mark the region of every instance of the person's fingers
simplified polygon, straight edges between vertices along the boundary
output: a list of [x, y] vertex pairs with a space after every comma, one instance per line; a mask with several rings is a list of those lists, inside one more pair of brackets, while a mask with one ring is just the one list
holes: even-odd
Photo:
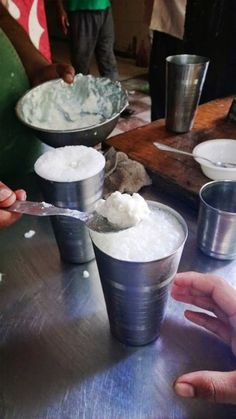
[[72, 65], [66, 64], [60, 64], [60, 63], [56, 65], [56, 69], [58, 76], [62, 78], [64, 81], [70, 84], [73, 83], [75, 74], [75, 70]]
[[[212, 299], [220, 309], [223, 312], [227, 315], [230, 319], [231, 324], [236, 328], [236, 292], [226, 281], [219, 277], [212, 275], [206, 274], [202, 274], [195, 272], [187, 272], [185, 273], [177, 274], [174, 280], [174, 285], [172, 290], [172, 294], [173, 298], [181, 300], [180, 299], [182, 292], [183, 298], [187, 295], [192, 295], [191, 290], [196, 290], [202, 292], [206, 296]], [[186, 291], [187, 288], [190, 291]]]
[[68, 31], [69, 23], [68, 17], [67, 16], [63, 16], [62, 21], [62, 26], [64, 34], [67, 35]]
[[0, 182], [0, 208], [2, 208], [2, 210], [0, 210], [0, 228], [4, 228], [7, 227], [12, 224], [16, 221], [21, 217], [21, 214], [13, 213], [3, 210], [3, 208], [7, 208], [8, 207], [14, 203], [16, 199], [23, 200], [27, 199], [26, 198], [26, 193], [25, 191], [21, 189], [17, 190], [14, 192], [4, 184], [5, 183]]
[[222, 340], [226, 343], [230, 345], [231, 343], [231, 338], [232, 330], [231, 326], [228, 325], [230, 324], [225, 323], [217, 318], [209, 315], [205, 313], [190, 311], [192, 310], [186, 310], [184, 314], [186, 318], [195, 324], [205, 328], [206, 330], [210, 331], [216, 335]]
[[173, 386], [175, 391], [177, 395], [184, 397], [199, 398], [208, 400], [213, 402], [220, 403], [227, 403], [236, 404], [236, 371], [228, 372], [206, 371], [198, 371], [191, 373], [185, 374], [178, 378], [175, 382]]
[[0, 229], [3, 228], [7, 227], [14, 223], [20, 218], [21, 218], [22, 214], [13, 213], [1, 210], [0, 211]]
[[195, 305], [201, 308], [203, 308], [209, 311], [214, 311], [216, 307], [216, 303], [213, 301], [211, 297], [199, 296], [193, 296], [190, 294], [178, 294], [174, 292], [171, 292], [172, 297], [176, 300], [179, 301], [189, 304]]
[[46, 66], [41, 69], [41, 71], [34, 75], [34, 79], [32, 81], [32, 85], [36, 86], [44, 82], [49, 80], [53, 80], [58, 78], [62, 78], [65, 82], [69, 84], [73, 83], [74, 79], [75, 71], [73, 67], [69, 64], [54, 63]]
[[16, 199], [18, 200], [25, 201], [27, 196], [26, 197], [26, 193], [25, 190], [21, 189], [19, 189], [15, 191]]
[[11, 205], [15, 202], [16, 197], [14, 192], [4, 184], [5, 183], [0, 182], [0, 206], [1, 208], [5, 208]]
[[196, 272], [185, 272], [183, 273], [178, 273], [175, 277], [173, 284], [173, 289], [175, 289], [178, 294], [182, 294], [189, 293], [192, 295], [200, 295], [211, 296], [215, 288], [215, 284], [223, 280], [219, 277], [208, 274], [204, 274]]

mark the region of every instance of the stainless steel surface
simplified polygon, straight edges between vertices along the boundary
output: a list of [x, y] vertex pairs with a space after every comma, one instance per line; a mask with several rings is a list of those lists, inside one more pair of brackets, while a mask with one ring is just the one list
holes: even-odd
[[152, 143], [159, 149], [161, 150], [175, 153], [189, 156], [195, 159], [196, 158], [200, 158], [198, 159], [204, 160], [214, 165], [219, 167], [230, 168], [236, 168], [236, 164], [234, 163], [225, 162], [217, 161], [213, 161], [205, 157], [178, 149], [166, 145], [161, 143], [156, 142]]
[[[79, 181], [69, 182], [56, 182], [45, 179], [37, 175], [42, 192], [45, 201], [58, 207], [67, 208], [84, 212], [93, 212], [96, 201], [102, 197], [104, 178], [104, 168], [99, 173], [91, 177]], [[94, 259], [94, 252], [88, 229], [84, 223], [77, 219], [65, 216], [52, 216], [51, 221], [62, 260], [73, 263], [84, 263]]]
[[[83, 76], [82, 85], [80, 88], [79, 93], [86, 101], [87, 97], [87, 89], [90, 85], [85, 81], [88, 80], [95, 82], [92, 88], [93, 93], [100, 94], [102, 99], [106, 98], [111, 102], [110, 112], [105, 114], [102, 110], [103, 118], [101, 124], [90, 126], [90, 127], [67, 129], [63, 130], [59, 129], [51, 123], [48, 129], [42, 128], [26, 121], [22, 109], [29, 96], [36, 93], [41, 87], [41, 85], [34, 88], [27, 92], [18, 102], [16, 106], [16, 114], [20, 121], [31, 129], [38, 138], [44, 143], [53, 147], [60, 147], [70, 145], [77, 145], [94, 146], [106, 139], [115, 127], [121, 113], [128, 105], [128, 94], [118, 81], [116, 82], [104, 78], [88, 75], [90, 76]], [[70, 113], [63, 111], [63, 114], [66, 120], [71, 120], [72, 121]], [[44, 85], [54, 82], [60, 83], [62, 81], [60, 80], [45, 82]], [[84, 113], [82, 108], [83, 102], [81, 99], [81, 113]], [[70, 107], [73, 111], [73, 106]]]
[[200, 98], [206, 75], [209, 63], [209, 59], [201, 56], [184, 54], [182, 55], [177, 55], [166, 57], [166, 127], [171, 131], [178, 133], [188, 132], [192, 127], [195, 115]]
[[58, 207], [44, 202], [22, 201], [15, 201], [14, 204], [7, 208], [7, 211], [20, 213], [37, 216], [64, 216], [71, 217], [77, 219], [86, 224], [89, 229], [102, 233], [106, 233], [115, 232], [122, 230], [127, 229], [110, 223], [107, 219], [100, 215], [96, 211], [90, 212], [83, 212], [73, 209]]
[[138, 346], [145, 345], [155, 340], [159, 336], [162, 323], [164, 318], [170, 285], [177, 271], [183, 248], [185, 242], [187, 237], [187, 225], [180, 215], [167, 206], [152, 201], [148, 201], [149, 208], [152, 210], [159, 208], [171, 214], [178, 220], [182, 227], [183, 231], [183, 240], [177, 249], [170, 255], [155, 261], [147, 262], [135, 262], [119, 260], [110, 256], [99, 249], [96, 245], [96, 235], [91, 234], [94, 246], [97, 264], [106, 303], [111, 332], [119, 341], [125, 344], [133, 346]]
[[[236, 419], [236, 406], [216, 405], [203, 401], [179, 398], [173, 393], [172, 384], [177, 376], [186, 372], [206, 369], [228, 371], [236, 368], [236, 360], [229, 348], [214, 336], [184, 319], [184, 311], [187, 306], [169, 298], [160, 338], [145, 347], [133, 348], [121, 344], [111, 336], [104, 299], [95, 260], [83, 265], [66, 264], [61, 262], [51, 225], [47, 217], [24, 216], [17, 223], [6, 229], [0, 230], [0, 271], [3, 275], [0, 284], [0, 398], [0, 417], [4, 419], [189, 419]], [[197, 214], [188, 207], [162, 193], [159, 188], [149, 187], [142, 190], [146, 199], [157, 200], [173, 207], [184, 217], [188, 225], [189, 233], [178, 271], [195, 270], [221, 275], [235, 287], [236, 283], [236, 261], [220, 261], [206, 256], [197, 248], [196, 237]], [[28, 200], [42, 200], [34, 175], [11, 183], [12, 188], [23, 187], [28, 191]], [[24, 233], [30, 229], [37, 233], [30, 239], [24, 239]], [[84, 276], [85, 270], [89, 273], [89, 279]]]
[[198, 222], [198, 244], [201, 250], [208, 255], [220, 259], [236, 259], [236, 181], [214, 181], [206, 184], [202, 187], [199, 194], [200, 198], [200, 206]]

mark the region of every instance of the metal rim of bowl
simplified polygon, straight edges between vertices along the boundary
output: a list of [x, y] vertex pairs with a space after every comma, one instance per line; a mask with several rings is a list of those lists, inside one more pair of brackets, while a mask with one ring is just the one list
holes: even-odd
[[[21, 115], [20, 108], [22, 102], [25, 98], [28, 95], [32, 93], [32, 91], [37, 90], [40, 86], [61, 80], [62, 79], [53, 79], [55, 80], [50, 80], [39, 85], [26, 91], [24, 95], [18, 100], [16, 104], [15, 109], [17, 116], [22, 123], [31, 129], [47, 133], [63, 134], [87, 131], [96, 127], [98, 128], [103, 126], [103, 125], [107, 124], [119, 116], [128, 105], [128, 95], [125, 89], [124, 89], [119, 81], [113, 82], [115, 84], [119, 84], [121, 88], [121, 90], [124, 95], [125, 100], [125, 104], [123, 106], [120, 110], [120, 111], [114, 114], [108, 119], [107, 119], [99, 124], [89, 125], [89, 126], [78, 129], [78, 128], [66, 130], [61, 130], [47, 129], [36, 126], [29, 123], [24, 120]], [[93, 77], [96, 78], [100, 78], [98, 77]], [[104, 77], [101, 79], [105, 79]]]

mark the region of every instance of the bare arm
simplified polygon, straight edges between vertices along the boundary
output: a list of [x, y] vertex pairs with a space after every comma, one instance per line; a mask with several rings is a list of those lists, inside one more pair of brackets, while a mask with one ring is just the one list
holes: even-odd
[[50, 64], [34, 46], [26, 32], [8, 12], [6, 8], [0, 3], [0, 26], [3, 30], [14, 46], [24, 66], [30, 82], [33, 86], [47, 80], [55, 78], [62, 77], [65, 81], [69, 83], [73, 82], [74, 74], [74, 70], [72, 66], [67, 64]]

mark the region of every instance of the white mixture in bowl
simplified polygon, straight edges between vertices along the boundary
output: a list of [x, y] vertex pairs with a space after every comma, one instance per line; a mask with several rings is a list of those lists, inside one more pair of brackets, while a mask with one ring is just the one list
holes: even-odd
[[78, 181], [89, 178], [99, 173], [105, 167], [105, 159], [103, 155], [92, 147], [80, 146], [64, 146], [66, 147], [61, 147], [48, 151], [39, 157], [35, 164], [34, 169], [38, 175], [45, 179], [58, 182], [69, 182]]
[[184, 243], [186, 236], [184, 229], [177, 217], [164, 206], [158, 204], [150, 207], [151, 210], [148, 216], [132, 228], [118, 232], [106, 234], [90, 231], [91, 236], [94, 243], [97, 247], [105, 253], [119, 260], [139, 262], [144, 262], [156, 260], [169, 256], [174, 252]]
[[130, 227], [136, 225], [150, 213], [150, 210], [145, 200], [137, 192], [132, 195], [126, 194], [127, 193], [121, 194], [118, 190], [109, 196], [106, 200], [101, 199], [96, 203], [95, 210], [104, 217], [107, 218], [110, 223], [114, 224], [123, 228]]
[[76, 130], [96, 126], [118, 114], [125, 104], [127, 100], [121, 85], [119, 82], [114, 82], [108, 79], [99, 77], [94, 77], [90, 75], [86, 76], [79, 74], [75, 76], [73, 84], [68, 84], [61, 80], [53, 80], [42, 84], [31, 90], [22, 97], [17, 107], [21, 119], [28, 124], [36, 128], [54, 131], [61, 130], [65, 131]]

